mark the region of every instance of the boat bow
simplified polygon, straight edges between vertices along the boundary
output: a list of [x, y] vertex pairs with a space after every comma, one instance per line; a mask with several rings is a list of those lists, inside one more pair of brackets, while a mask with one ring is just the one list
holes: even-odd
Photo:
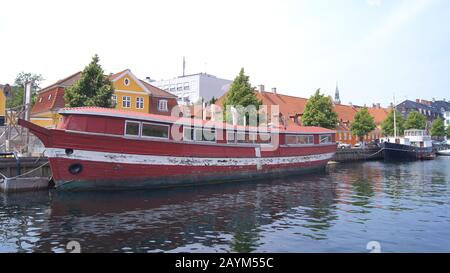
[[22, 119], [18, 119], [18, 123], [19, 125], [24, 127], [31, 131], [31, 133], [32, 133], [39, 138], [44, 145], [45, 146], [47, 146], [49, 144], [50, 138], [50, 130], [32, 123], [28, 121]]

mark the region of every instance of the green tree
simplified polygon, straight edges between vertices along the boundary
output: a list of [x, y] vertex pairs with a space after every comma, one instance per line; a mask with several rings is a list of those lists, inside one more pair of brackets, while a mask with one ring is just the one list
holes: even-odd
[[446, 134], [447, 138], [450, 139], [450, 124], [448, 127], [447, 125]]
[[228, 111], [227, 106], [234, 107], [238, 110], [239, 116], [246, 118], [248, 125], [249, 115], [256, 115], [257, 113], [250, 112], [244, 113], [242, 108], [253, 105], [258, 111], [262, 103], [256, 96], [254, 89], [251, 85], [249, 80], [249, 76], [245, 75], [244, 68], [241, 68], [239, 75], [235, 78], [231, 85], [229, 90], [226, 95], [223, 102], [224, 118], [229, 124], [232, 120], [232, 115]]
[[421, 130], [425, 129], [426, 125], [426, 117], [418, 112], [417, 111], [413, 111], [409, 113], [405, 122], [405, 130], [414, 129], [421, 129]]
[[376, 128], [376, 123], [375, 125], [374, 119], [370, 114], [367, 107], [364, 107], [356, 113], [354, 120], [350, 125], [350, 130], [352, 134], [358, 136], [361, 142], [363, 139], [363, 137]]
[[97, 54], [92, 59], [92, 61], [84, 69], [79, 80], [72, 86], [66, 89], [64, 97], [67, 106], [70, 107], [93, 106], [113, 108], [114, 104], [112, 100], [112, 96], [114, 92], [114, 88], [112, 82], [104, 75], [104, 71], [99, 63], [99, 58]]
[[[393, 136], [394, 134], [394, 112], [392, 109], [385, 120], [381, 123], [381, 127], [383, 131], [383, 134], [389, 136]], [[404, 125], [405, 121], [404, 117], [397, 111], [396, 112], [396, 120], [397, 134], [399, 135], [403, 135], [405, 129]]]
[[302, 118], [302, 124], [305, 126], [318, 126], [333, 129], [336, 127], [338, 120], [338, 116], [336, 112], [334, 112], [331, 98], [320, 93], [320, 89], [318, 89], [313, 96], [311, 96], [306, 104], [304, 112]]
[[446, 132], [444, 122], [441, 118], [438, 118], [434, 120], [431, 127], [431, 136], [442, 137], [446, 136]]
[[44, 79], [41, 74], [36, 74], [22, 71], [18, 73], [15, 79], [14, 84], [11, 89], [11, 93], [7, 100], [7, 104], [6, 104], [8, 108], [13, 108], [19, 106], [23, 104], [24, 96], [24, 85], [28, 82], [32, 82], [32, 91], [31, 104], [33, 105], [36, 99], [36, 94], [40, 87], [41, 83]]

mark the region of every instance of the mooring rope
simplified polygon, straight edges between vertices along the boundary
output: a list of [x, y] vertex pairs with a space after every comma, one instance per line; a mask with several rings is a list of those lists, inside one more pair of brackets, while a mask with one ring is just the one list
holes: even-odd
[[375, 153], [371, 155], [367, 156], [367, 158], [374, 156], [379, 153], [383, 151], [384, 150], [386, 149], [384, 148], [381, 149]]
[[48, 161], [44, 163], [38, 167], [27, 172], [16, 176], [14, 177], [9, 178], [5, 177], [5, 179], [15, 179], [29, 174], [32, 173], [37, 170], [43, 167], [49, 163]]
[[[5, 179], [6, 181], [7, 178], [4, 174], [0, 172], [0, 176], [4, 178], [2, 179]], [[3, 183], [5, 181], [1, 180], [0, 179], [0, 183]]]

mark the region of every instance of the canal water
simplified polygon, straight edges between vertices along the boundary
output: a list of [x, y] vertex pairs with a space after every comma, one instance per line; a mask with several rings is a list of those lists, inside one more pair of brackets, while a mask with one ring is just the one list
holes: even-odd
[[450, 252], [450, 157], [440, 157], [435, 160], [395, 164], [372, 162], [333, 165], [323, 174], [306, 175], [278, 180], [245, 182], [190, 188], [127, 192], [71, 193], [47, 192], [0, 195], [0, 252], [67, 252], [67, 244], [72, 241], [80, 245], [81, 252], [368, 252], [367, 245], [380, 247], [381, 252]]

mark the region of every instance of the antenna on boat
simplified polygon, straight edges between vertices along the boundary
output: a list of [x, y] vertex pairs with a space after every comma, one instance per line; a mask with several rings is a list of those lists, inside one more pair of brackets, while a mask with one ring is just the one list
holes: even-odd
[[395, 94], [394, 92], [393, 99], [393, 106], [394, 122], [394, 138], [397, 138], [397, 134], [396, 119], [396, 107]]

